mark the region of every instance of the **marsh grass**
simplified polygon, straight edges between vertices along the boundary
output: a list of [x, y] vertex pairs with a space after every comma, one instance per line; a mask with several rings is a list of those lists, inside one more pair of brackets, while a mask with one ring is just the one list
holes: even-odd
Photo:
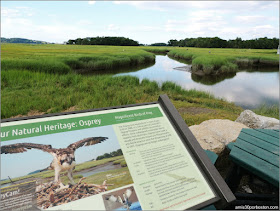
[[269, 117], [273, 117], [274, 118], [279, 119], [279, 105], [268, 105], [264, 104], [255, 109], [253, 111], [258, 114], [261, 115]]
[[91, 72], [103, 70], [109, 70], [119, 68], [131, 67], [146, 64], [151, 64], [155, 62], [155, 55], [137, 47], [95, 46], [83, 46], [61, 45], [38, 45], [16, 44], [2, 44], [2, 56], [1, 60], [2, 70], [19, 70], [19, 69], [39, 72], [63, 74], [76, 71]]
[[102, 70], [108, 70], [120, 68], [130, 67], [147, 64], [152, 63], [154, 63], [155, 59], [154, 55], [146, 54], [138, 54], [140, 55], [136, 55], [130, 56], [129, 55], [123, 56], [103, 56], [85, 57], [81, 57], [77, 59], [64, 60], [65, 64], [67, 64], [71, 69], [76, 70], [85, 70], [82, 72], [88, 72]]
[[[108, 186], [108, 190], [111, 190], [116, 188], [121, 187], [125, 185], [132, 184], [133, 182], [132, 178], [129, 171], [128, 167], [123, 167], [123, 168], [112, 170], [107, 171], [105, 172], [101, 172], [88, 177], [82, 182], [84, 182], [88, 184], [102, 184], [106, 179], [108, 184], [113, 184], [113, 186]], [[107, 176], [108, 174], [115, 175], [115, 177], [107, 178]], [[68, 182], [68, 178], [65, 177], [65, 181], [63, 182], [67, 183]], [[79, 180], [78, 178], [76, 182]]]
[[30, 59], [26, 60], [16, 59], [2, 59], [1, 62], [1, 69], [4, 70], [17, 70], [22, 69], [31, 71], [42, 72], [50, 73], [65, 74], [69, 72], [70, 72], [71, 68], [62, 62], [58, 61], [54, 59], [44, 59], [38, 60]]
[[187, 61], [192, 61], [193, 72], [194, 71], [202, 70], [205, 74], [216, 74], [234, 72], [238, 71], [239, 68], [248, 67], [260, 64], [270, 66], [279, 66], [279, 58], [277, 55], [275, 50], [251, 49], [229, 49], [219, 48], [193, 48], [187, 47], [183, 48], [175, 47], [171, 47], [166, 49], [169, 50], [168, 55], [169, 56], [176, 59], [183, 59]]
[[[230, 115], [223, 115], [223, 118], [229, 117], [231, 119], [236, 118], [242, 109], [232, 104], [220, 99], [216, 98], [210, 94], [205, 92], [194, 90], [185, 90], [173, 83], [169, 82], [164, 82], [161, 87], [155, 81], [144, 80], [140, 82], [138, 78], [129, 76], [113, 77], [109, 75], [100, 75], [86, 76], [69, 73], [65, 75], [57, 74], [52, 74], [40, 72], [33, 72], [25, 70], [14, 70], [10, 71], [2, 71], [2, 81], [1, 86], [2, 90], [1, 101], [1, 115], [3, 119], [13, 117], [19, 115], [27, 115], [30, 111], [34, 110], [45, 113], [52, 113], [61, 112], [73, 107], [77, 110], [79, 110], [123, 105], [147, 102], [157, 101], [159, 94], [167, 94], [170, 98], [176, 102], [180, 101], [183, 104], [201, 107], [205, 106], [226, 111]], [[191, 121], [189, 124], [200, 123]], [[216, 118], [221, 117], [217, 114]], [[189, 119], [185, 119], [187, 123]]]
[[165, 47], [155, 47], [157, 48], [153, 47], [155, 48], [144, 48], [146, 52], [147, 51], [155, 54], [164, 55], [165, 55], [171, 50]]
[[114, 69], [154, 63], [155, 59], [155, 54], [167, 54], [171, 57], [177, 59], [182, 59], [186, 61], [192, 61], [194, 71], [201, 70], [206, 74], [216, 74], [226, 72], [233, 72], [238, 70], [238, 68], [251, 66], [257, 64], [262, 64], [270, 66], [275, 66], [279, 65], [279, 59], [275, 50], [249, 49], [231, 49], [217, 48], [163, 47], [145, 47], [101, 46], [67, 45], [39, 45], [17, 44], [2, 44], [1, 48], [2, 52], [1, 65], [2, 63], [2, 70], [8, 70], [21, 69], [40, 72], [64, 74], [73, 71], [91, 72], [103, 70], [112, 70]]
[[118, 159], [120, 160], [116, 160], [113, 162], [113, 166], [114, 165], [120, 164], [123, 160], [124, 162], [124, 159]]
[[[185, 90], [172, 82], [164, 82], [161, 87], [155, 82], [146, 79], [140, 82], [138, 78], [126, 76], [116, 77], [109, 75], [81, 75], [74, 72], [80, 69], [86, 69], [93, 71], [120, 67], [124, 65], [131, 66], [153, 61], [156, 55], [147, 51], [161, 53], [169, 51], [168, 55], [178, 59], [191, 59], [194, 65], [202, 65], [206, 71], [231, 71], [236, 68], [235, 58], [269, 59], [273, 61], [278, 61], [277, 55], [272, 54], [270, 50], [228, 49], [200, 49], [196, 48], [156, 47], [87, 46], [45, 45], [3, 44], [2, 48], [1, 97], [1, 118], [8, 118], [20, 115], [26, 115], [33, 110], [42, 113], [53, 113], [65, 111], [71, 108], [79, 110], [157, 101], [159, 94], [167, 94], [177, 108], [184, 107], [207, 107], [215, 110], [215, 118], [227, 118], [235, 120], [242, 109], [221, 99], [215, 98], [208, 93], [194, 90]], [[213, 114], [198, 113], [195, 117], [191, 114], [183, 113], [183, 117], [188, 124], [198, 124], [203, 120], [213, 117]]]

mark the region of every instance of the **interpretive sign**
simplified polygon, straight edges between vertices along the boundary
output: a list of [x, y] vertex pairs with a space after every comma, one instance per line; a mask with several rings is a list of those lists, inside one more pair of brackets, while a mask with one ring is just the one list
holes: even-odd
[[35, 196], [36, 181], [31, 181], [29, 182], [25, 182], [18, 185], [13, 186], [13, 185], [1, 189], [1, 197], [0, 210], [4, 211], [5, 210], [39, 210], [36, 205], [36, 194]]
[[36, 200], [31, 200], [23, 206], [35, 206], [40, 209], [57, 210], [112, 210], [117, 209], [142, 210], [173, 210], [198, 209], [217, 202], [232, 202], [235, 198], [211, 163], [166, 95], [162, 95], [157, 102], [68, 113], [64, 113], [17, 119], [9, 119], [2, 121], [1, 130], [1, 200], [4, 189], [8, 187], [16, 187], [32, 180], [36, 180]]

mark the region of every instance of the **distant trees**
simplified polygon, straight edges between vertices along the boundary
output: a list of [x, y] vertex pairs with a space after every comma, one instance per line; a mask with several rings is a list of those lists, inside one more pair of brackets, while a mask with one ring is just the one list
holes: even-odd
[[1, 37], [1, 43], [19, 43], [34, 44], [48, 44], [48, 42], [42, 41], [33, 40], [22, 38], [7, 38]]
[[279, 43], [279, 39], [277, 38], [267, 38], [267, 37], [255, 39], [247, 40], [242, 40], [242, 39], [238, 37], [234, 40], [224, 40], [218, 37], [208, 38], [210, 37], [199, 37], [197, 38], [188, 38], [180, 40], [169, 40], [168, 42], [168, 46], [190, 47], [212, 48], [241, 48], [262, 49], [274, 49], [278, 48]]
[[234, 40], [229, 40], [228, 43], [228, 47], [231, 48], [244, 48], [261, 49], [274, 49], [278, 48], [279, 43], [279, 39], [275, 38], [269, 39], [271, 38], [263, 37], [265, 38], [261, 38], [249, 40], [242, 40], [241, 38], [237, 38]]
[[122, 150], [120, 149], [116, 150], [118, 151], [109, 152], [111, 153], [106, 153], [102, 155], [97, 157], [96, 160], [101, 160], [105, 158], [115, 157], [118, 156], [123, 155]]
[[124, 46], [139, 46], [139, 44], [138, 42], [128, 38], [122, 37], [89, 37], [85, 38], [78, 38], [74, 40], [71, 39], [67, 41], [67, 44], [71, 45], [75, 44], [76, 45], [105, 45]]
[[149, 46], [167, 46], [167, 44], [165, 43], [154, 43]]
[[169, 40], [168, 42], [168, 46], [179, 46], [179, 40], [178, 42], [175, 38], [175, 40]]

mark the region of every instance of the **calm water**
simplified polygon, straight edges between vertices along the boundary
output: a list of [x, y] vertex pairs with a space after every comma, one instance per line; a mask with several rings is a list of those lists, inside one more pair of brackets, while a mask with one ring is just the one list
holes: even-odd
[[77, 174], [79, 174], [83, 176], [83, 177], [87, 177], [98, 173], [107, 171], [112, 170], [118, 169], [122, 167], [119, 165], [113, 165], [113, 162], [109, 162], [109, 163], [103, 166], [99, 167], [98, 166], [92, 170], [90, 171], [85, 171], [77, 172]]
[[146, 79], [157, 81], [160, 85], [166, 81], [171, 81], [179, 85], [185, 89], [193, 89], [205, 91], [212, 93], [214, 96], [225, 99], [245, 108], [255, 108], [265, 103], [270, 105], [279, 103], [279, 71], [276, 69], [267, 69], [265, 70], [261, 69], [252, 71], [246, 70], [239, 72], [222, 76], [198, 76], [190, 73], [190, 72], [174, 69], [175, 68], [186, 66], [188, 64], [181, 63], [172, 59], [167, 56], [156, 56], [156, 63], [152, 66], [133, 72], [116, 74], [115, 76], [127, 75], [136, 76], [141, 80]]

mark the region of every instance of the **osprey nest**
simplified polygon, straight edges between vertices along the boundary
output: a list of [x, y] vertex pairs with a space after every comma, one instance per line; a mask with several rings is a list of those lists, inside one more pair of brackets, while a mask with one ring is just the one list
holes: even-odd
[[65, 204], [69, 202], [88, 197], [89, 196], [99, 194], [99, 193], [107, 191], [107, 187], [114, 185], [112, 184], [106, 184], [106, 180], [104, 181], [102, 185], [92, 184], [81, 183], [84, 178], [85, 180], [85, 177], [80, 179], [80, 180], [77, 184], [73, 185], [69, 185], [69, 187], [64, 188], [60, 188], [60, 185], [53, 182], [48, 183], [44, 183], [36, 187], [37, 205], [39, 208], [44, 209], [60, 205]]

